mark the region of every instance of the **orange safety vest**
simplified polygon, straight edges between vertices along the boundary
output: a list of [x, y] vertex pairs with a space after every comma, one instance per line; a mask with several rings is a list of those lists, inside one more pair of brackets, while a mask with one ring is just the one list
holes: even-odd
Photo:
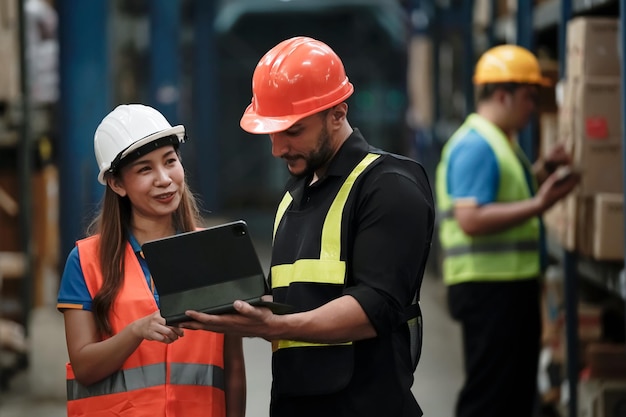
[[[202, 416], [225, 417], [224, 364], [224, 335], [212, 332], [185, 330], [185, 336], [170, 344], [144, 340], [118, 371], [103, 380], [85, 387], [76, 380], [70, 363], [66, 364], [67, 375], [68, 417], [104, 416], [127, 417], [144, 416], [155, 417]], [[125, 249], [125, 267], [122, 287], [112, 306], [110, 317], [113, 333], [117, 334], [130, 323], [159, 309], [130, 243]], [[93, 236], [77, 242], [81, 266], [89, 292], [93, 298], [102, 286], [103, 280], [98, 256], [99, 236]]]

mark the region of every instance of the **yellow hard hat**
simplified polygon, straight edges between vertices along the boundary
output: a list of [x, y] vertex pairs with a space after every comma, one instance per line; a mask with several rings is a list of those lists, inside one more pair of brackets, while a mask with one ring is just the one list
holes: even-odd
[[538, 60], [531, 52], [522, 47], [514, 45], [500, 45], [487, 50], [479, 59], [476, 66], [473, 80], [476, 85], [492, 83], [514, 83], [533, 84], [549, 86], [553, 83], [547, 78], [542, 76]]

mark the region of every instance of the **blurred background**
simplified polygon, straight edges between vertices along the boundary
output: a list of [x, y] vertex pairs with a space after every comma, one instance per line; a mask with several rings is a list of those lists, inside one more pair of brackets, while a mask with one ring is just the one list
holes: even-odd
[[[521, 44], [538, 55], [544, 75], [553, 79], [558, 87], [542, 90], [539, 114], [519, 136], [520, 144], [531, 160], [541, 155], [547, 145], [562, 139], [573, 120], [604, 120], [613, 140], [587, 146], [575, 136], [578, 163], [586, 164], [587, 193], [575, 196], [569, 206], [557, 207], [546, 219], [552, 265], [544, 326], [552, 332], [544, 337], [545, 345], [560, 354], [549, 357], [541, 374], [544, 402], [563, 406], [563, 415], [577, 414], [579, 370], [584, 367], [583, 346], [608, 339], [615, 343], [596, 351], [596, 361], [619, 373], [616, 398], [626, 403], [626, 351], [624, 347], [623, 262], [624, 248], [622, 158], [623, 89], [620, 21], [624, 19], [622, 0], [63, 0], [0, 0], [0, 337], [0, 414], [6, 415], [2, 402], [27, 389], [24, 404], [34, 398], [63, 400], [65, 350], [62, 317], [55, 308], [59, 280], [66, 257], [77, 239], [82, 238], [102, 195], [93, 149], [93, 134], [100, 120], [119, 103], [143, 103], [159, 109], [172, 125], [184, 124], [190, 140], [180, 148], [190, 185], [199, 196], [207, 223], [243, 218], [247, 220], [264, 256], [270, 244], [273, 213], [288, 174], [282, 161], [271, 157], [269, 138], [245, 133], [238, 122], [251, 97], [251, 78], [259, 58], [275, 44], [296, 34], [314, 37], [330, 45], [342, 59], [356, 92], [348, 99], [350, 124], [359, 128], [370, 143], [385, 150], [413, 157], [424, 165], [432, 181], [442, 145], [474, 108], [473, 71], [477, 58], [489, 47], [504, 43]], [[431, 365], [419, 384], [420, 397], [440, 402], [427, 415], [450, 416], [454, 393], [449, 384], [459, 384], [462, 372], [456, 328], [446, 315], [438, 271], [438, 244], [433, 245], [423, 295], [437, 301], [431, 308], [439, 308], [422, 361]], [[575, 74], [587, 88], [568, 102], [561, 98], [573, 81], [566, 84], [567, 46], [586, 62], [596, 63]], [[609, 200], [614, 210], [577, 217], [567, 210], [603, 206]], [[612, 321], [605, 327], [599, 317], [610, 308]], [[18, 415], [57, 415], [42, 410]], [[579, 298], [597, 302], [579, 307]], [[428, 397], [429, 381], [439, 381]], [[14, 381], [26, 372], [26, 384]], [[595, 151], [602, 159], [586, 158]]]

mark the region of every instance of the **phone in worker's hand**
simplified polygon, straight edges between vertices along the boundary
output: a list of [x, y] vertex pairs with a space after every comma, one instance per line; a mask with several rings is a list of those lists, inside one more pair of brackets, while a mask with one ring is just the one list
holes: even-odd
[[557, 175], [557, 180], [555, 181], [555, 185], [559, 185], [567, 181], [574, 176], [580, 175], [580, 171], [571, 166], [567, 165], [568, 166], [560, 166], [555, 172], [556, 177]]

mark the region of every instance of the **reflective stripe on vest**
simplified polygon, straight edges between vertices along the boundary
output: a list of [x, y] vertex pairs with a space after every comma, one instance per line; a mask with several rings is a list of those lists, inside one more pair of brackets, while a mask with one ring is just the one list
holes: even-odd
[[444, 249], [444, 256], [449, 257], [469, 254], [488, 253], [499, 253], [514, 251], [535, 251], [539, 250], [539, 245], [537, 241], [521, 241], [519, 242], [477, 242], [464, 246], [456, 246], [452, 248], [448, 248]]
[[[345, 282], [346, 268], [345, 262], [340, 259], [341, 249], [341, 229], [343, 210], [356, 179], [366, 168], [380, 156], [376, 154], [368, 154], [357, 165], [345, 180], [329, 209], [324, 221], [322, 232], [320, 255], [320, 259], [300, 259], [292, 264], [276, 265], [271, 267], [272, 281], [272, 288], [287, 287], [292, 283], [297, 282], [332, 284], [340, 285]], [[286, 348], [324, 346], [350, 345], [351, 342], [336, 344], [322, 344], [282, 340], [272, 342], [274, 350]], [[287, 192], [278, 208], [274, 225], [274, 238], [282, 218], [292, 201], [291, 195]]]
[[477, 114], [471, 114], [443, 148], [441, 160], [437, 168], [436, 191], [438, 206], [437, 217], [439, 224], [440, 240], [444, 257], [443, 264], [444, 282], [448, 285], [473, 281], [500, 281], [533, 278], [539, 275], [540, 228], [539, 217], [534, 217], [508, 229], [492, 234], [477, 236], [468, 236], [461, 228], [454, 215], [453, 201], [447, 190], [449, 156], [453, 148], [470, 133], [474, 131], [484, 139], [494, 153], [498, 166], [500, 179], [495, 201], [499, 203], [516, 202], [531, 198], [533, 189], [537, 189], [535, 181], [529, 186], [524, 169], [531, 170], [530, 164], [515, 142], [511, 143], [500, 129]]
[[[444, 248], [443, 252], [446, 257], [469, 254], [506, 252], [513, 251], [540, 251], [539, 242], [535, 240], [530, 240], [528, 241], [506, 242], [474, 242], [469, 245], [461, 246], [456, 246], [452, 248]], [[453, 209], [439, 211], [437, 214], [439, 221], [454, 219]]]
[[[74, 379], [67, 380], [67, 392], [68, 400], [76, 400], [91, 397], [125, 392], [166, 384], [166, 370], [164, 364], [157, 364], [121, 370], [102, 380], [87, 387], [83, 385]], [[210, 365], [190, 364], [177, 364], [171, 364], [170, 373], [170, 385], [201, 385], [224, 389], [224, 369]]]

